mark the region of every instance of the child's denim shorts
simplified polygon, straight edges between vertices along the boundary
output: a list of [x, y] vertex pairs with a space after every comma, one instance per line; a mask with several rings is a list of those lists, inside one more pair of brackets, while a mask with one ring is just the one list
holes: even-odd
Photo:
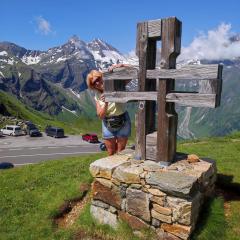
[[110, 131], [106, 126], [104, 122], [103, 120], [102, 122], [102, 131], [103, 139], [110, 139], [116, 137], [129, 137], [131, 134], [131, 121], [128, 112], [125, 112], [125, 121], [124, 125], [120, 130], [114, 131]]

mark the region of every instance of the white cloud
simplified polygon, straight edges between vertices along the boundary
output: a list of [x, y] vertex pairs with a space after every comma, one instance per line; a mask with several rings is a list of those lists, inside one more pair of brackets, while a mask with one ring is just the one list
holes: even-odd
[[41, 16], [40, 16], [36, 18], [37, 26], [37, 32], [38, 32], [44, 35], [49, 35], [47, 34], [53, 33], [50, 22], [46, 20], [46, 19]]
[[240, 56], [240, 41], [231, 41], [230, 38], [234, 35], [231, 31], [231, 24], [221, 23], [216, 29], [210, 30], [206, 33], [202, 33], [198, 36], [194, 38], [194, 39], [190, 45], [186, 47], [182, 47], [181, 55], [179, 56], [178, 60], [189, 59], [203, 59], [216, 60], [229, 59], [233, 59]]

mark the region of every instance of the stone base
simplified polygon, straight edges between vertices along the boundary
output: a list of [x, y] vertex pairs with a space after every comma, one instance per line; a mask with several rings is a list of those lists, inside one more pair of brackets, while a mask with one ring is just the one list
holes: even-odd
[[95, 180], [92, 186], [92, 192], [93, 198], [91, 208], [91, 214], [101, 223], [108, 224], [116, 228], [118, 220], [126, 221], [134, 230], [138, 230], [150, 227], [155, 230], [160, 239], [188, 239], [195, 228], [200, 209], [204, 201], [205, 197], [213, 194], [216, 177], [216, 170], [215, 161], [199, 159], [195, 157], [178, 161], [165, 168], [161, 167], [156, 163], [152, 161], [134, 161], [131, 151], [97, 160], [90, 165], [90, 171]]

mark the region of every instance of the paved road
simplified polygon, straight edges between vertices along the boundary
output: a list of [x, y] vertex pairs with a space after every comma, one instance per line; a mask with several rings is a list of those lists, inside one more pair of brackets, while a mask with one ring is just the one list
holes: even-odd
[[67, 156], [73, 156], [86, 154], [100, 152], [99, 148], [99, 144], [92, 144], [82, 141], [81, 137], [77, 136], [70, 136], [66, 138], [60, 139], [56, 139], [44, 136], [41, 138], [31, 138], [27, 136], [22, 136], [18, 137], [6, 137], [0, 138], [0, 162], [8, 162], [12, 163], [16, 166], [20, 166], [28, 164], [31, 164], [46, 160], [55, 159], [59, 159], [63, 158]]

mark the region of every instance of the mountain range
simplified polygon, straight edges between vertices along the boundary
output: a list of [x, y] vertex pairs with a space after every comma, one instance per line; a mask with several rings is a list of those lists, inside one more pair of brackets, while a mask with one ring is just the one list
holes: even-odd
[[79, 114], [89, 114], [89, 105], [93, 105], [92, 98], [87, 90], [85, 91], [87, 87], [85, 80], [87, 73], [92, 69], [102, 69], [120, 61], [126, 61], [125, 57], [119, 53], [116, 49], [99, 39], [94, 39], [91, 43], [86, 43], [74, 35], [64, 44], [58, 47], [51, 48], [46, 51], [28, 50], [13, 43], [5, 42], [0, 42], [0, 89], [13, 94], [23, 101], [22, 102], [40, 111], [44, 111], [50, 114], [57, 114], [62, 111], [63, 107]]
[[[72, 36], [65, 44], [51, 48], [46, 51], [28, 50], [13, 43], [7, 42], [0, 42], [0, 90], [10, 93], [14, 95], [25, 104], [39, 111], [46, 112], [53, 115], [57, 115], [63, 111], [67, 111], [78, 116], [96, 117], [94, 103], [92, 94], [87, 88], [85, 80], [88, 72], [92, 69], [104, 69], [113, 64], [121, 62], [133, 64], [137, 64], [138, 60], [134, 54], [123, 55], [114, 47], [100, 39], [95, 39], [87, 44], [76, 36]], [[223, 89], [221, 106], [215, 109], [176, 107], [179, 114], [179, 122], [178, 135], [182, 138], [194, 138], [211, 135], [224, 135], [235, 130], [240, 130], [240, 124], [238, 120], [240, 117], [240, 111], [237, 106], [240, 102], [238, 86], [240, 81], [240, 58], [235, 59], [211, 60], [203, 59], [185, 59], [180, 61], [177, 65], [194, 64], [201, 64], [222, 63], [225, 65], [223, 73]], [[177, 87], [184, 90], [186, 87], [181, 81]], [[231, 41], [240, 41], [239, 37], [235, 37]], [[189, 84], [194, 88], [197, 83], [193, 82]], [[206, 84], [201, 86], [196, 86], [204, 90]]]

